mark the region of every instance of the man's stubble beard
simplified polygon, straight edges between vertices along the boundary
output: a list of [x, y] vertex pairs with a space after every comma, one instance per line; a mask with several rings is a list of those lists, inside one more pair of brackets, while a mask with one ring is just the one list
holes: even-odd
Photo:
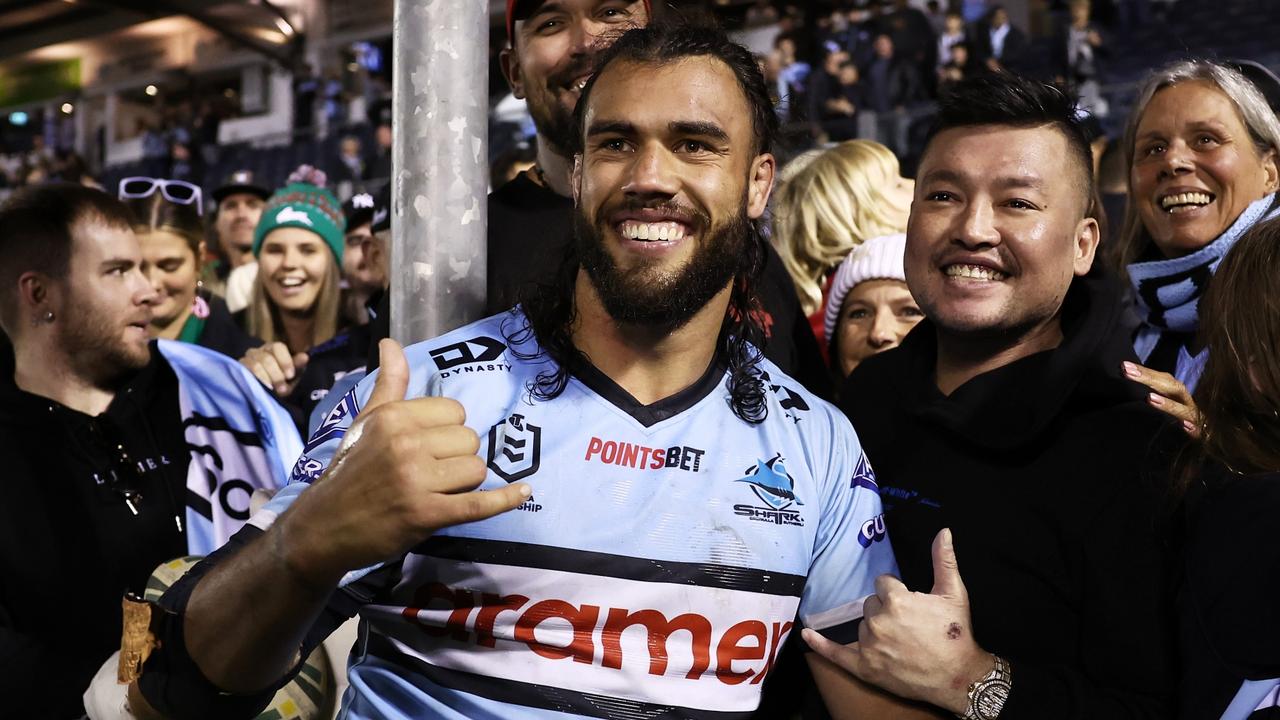
[[620, 269], [605, 247], [605, 228], [588, 220], [581, 209], [574, 211], [574, 239], [580, 262], [610, 316], [617, 322], [674, 330], [683, 326], [734, 278], [746, 270], [748, 259], [747, 244], [753, 240], [754, 229], [747, 218], [745, 200], [731, 218], [718, 227], [710, 227], [708, 222], [697, 223], [702, 237], [691, 258], [682, 266], [666, 273], [656, 274], [653, 269], [657, 262], [646, 262], [627, 270]]
[[59, 338], [60, 349], [70, 358], [71, 364], [81, 376], [100, 386], [114, 385], [123, 377], [144, 368], [150, 361], [150, 343], [137, 348], [125, 343], [121, 336], [125, 329], [117, 324], [114, 334], [95, 312], [71, 313], [62, 323]]

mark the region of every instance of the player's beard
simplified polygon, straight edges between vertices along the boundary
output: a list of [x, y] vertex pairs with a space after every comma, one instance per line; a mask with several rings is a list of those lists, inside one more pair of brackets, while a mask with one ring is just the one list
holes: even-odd
[[698, 244], [689, 260], [682, 266], [666, 271], [659, 269], [660, 261], [642, 262], [627, 270], [620, 269], [605, 247], [605, 233], [612, 231], [598, 222], [592, 223], [580, 208], [574, 214], [574, 237], [580, 261], [610, 317], [619, 322], [674, 330], [684, 325], [735, 277], [743, 270], [748, 256], [747, 243], [751, 242], [754, 229], [747, 218], [745, 199], [735, 213], [718, 226], [711, 226], [706, 213], [694, 212], [693, 230]]

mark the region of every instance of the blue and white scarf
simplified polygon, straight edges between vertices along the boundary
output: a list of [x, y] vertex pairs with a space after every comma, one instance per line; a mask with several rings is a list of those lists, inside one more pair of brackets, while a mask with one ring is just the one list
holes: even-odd
[[230, 358], [197, 345], [159, 339], [158, 348], [178, 377], [180, 409], [185, 440], [190, 450], [185, 503], [185, 518], [189, 554], [205, 556], [226, 542], [249, 518], [249, 500], [254, 490], [263, 489], [272, 493], [287, 484], [291, 469], [303, 447], [291, 417], [248, 370]]
[[1212, 242], [1194, 253], [1179, 258], [1130, 264], [1127, 269], [1142, 320], [1134, 341], [1136, 354], [1144, 364], [1172, 374], [1193, 391], [1204, 364], [1204, 351], [1192, 357], [1189, 348], [1198, 329], [1198, 302], [1222, 259], [1244, 233], [1259, 222], [1280, 216], [1280, 208], [1275, 207], [1276, 196], [1272, 194], [1255, 201], [1246, 208], [1231, 226]]

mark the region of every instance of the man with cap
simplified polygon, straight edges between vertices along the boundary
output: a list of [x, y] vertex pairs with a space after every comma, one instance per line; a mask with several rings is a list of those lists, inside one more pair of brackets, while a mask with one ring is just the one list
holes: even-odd
[[366, 324], [370, 318], [366, 304], [386, 286], [386, 269], [380, 265], [373, 263], [364, 250], [367, 242], [372, 239], [373, 232], [371, 228], [374, 217], [376, 205], [374, 193], [362, 192], [352, 196], [342, 207], [347, 221], [345, 238], [346, 244], [343, 256], [342, 273], [347, 292], [344, 301], [344, 312], [347, 318], [358, 324]]
[[249, 170], [236, 170], [212, 194], [216, 204], [214, 228], [217, 236], [217, 245], [224, 259], [214, 266], [214, 274], [225, 283], [223, 292], [230, 311], [235, 312], [247, 306], [253, 281], [256, 276], [256, 263], [252, 251], [254, 233], [270, 191], [258, 183], [253, 172]]

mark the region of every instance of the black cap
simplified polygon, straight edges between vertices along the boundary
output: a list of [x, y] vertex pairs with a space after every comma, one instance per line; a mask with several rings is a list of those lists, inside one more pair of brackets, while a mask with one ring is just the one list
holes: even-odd
[[371, 222], [375, 209], [375, 199], [373, 194], [369, 192], [361, 192], [353, 195], [344, 205], [342, 209], [346, 220], [346, 227], [348, 231]]
[[271, 191], [255, 182], [255, 175], [253, 171], [245, 169], [235, 171], [230, 174], [221, 186], [213, 191], [212, 196], [216, 203], [220, 203], [223, 199], [232, 194], [243, 193], [254, 195], [265, 201], [271, 196]]
[[390, 229], [391, 225], [391, 186], [389, 182], [375, 197], [371, 228], [371, 232], [376, 233]]
[[370, 109], [369, 114], [373, 119], [375, 126], [380, 126], [393, 127], [393, 106], [391, 100], [382, 100], [374, 102]]

